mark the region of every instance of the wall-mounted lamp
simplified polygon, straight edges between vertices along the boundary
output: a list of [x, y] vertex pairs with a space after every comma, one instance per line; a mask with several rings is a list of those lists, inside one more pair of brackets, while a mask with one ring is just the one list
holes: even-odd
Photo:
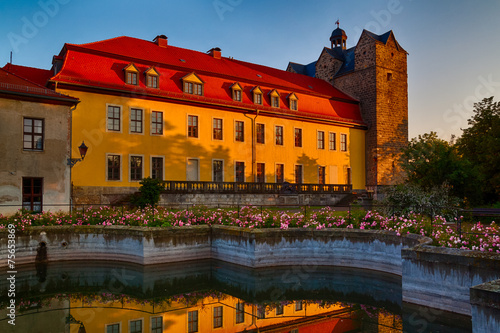
[[67, 161], [67, 165], [70, 165], [68, 166], [73, 167], [77, 162], [82, 161], [83, 161], [86, 155], [88, 148], [85, 144], [83, 140], [82, 143], [79, 147], [78, 147], [81, 158], [69, 158]]
[[68, 314], [67, 318], [66, 316], [66, 324], [70, 326], [72, 324], [79, 324], [80, 326], [79, 325], [78, 333], [86, 333], [86, 330], [82, 321], [76, 320], [71, 314]]

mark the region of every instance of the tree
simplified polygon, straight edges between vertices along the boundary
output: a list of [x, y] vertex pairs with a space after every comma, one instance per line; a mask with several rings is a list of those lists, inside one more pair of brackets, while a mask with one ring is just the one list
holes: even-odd
[[462, 199], [471, 197], [475, 199], [477, 190], [474, 185], [477, 177], [476, 172], [469, 161], [460, 156], [452, 140], [448, 142], [439, 138], [435, 132], [430, 132], [412, 139], [407, 147], [402, 150], [401, 161], [401, 166], [407, 177], [407, 183], [416, 185], [425, 191], [430, 191], [440, 187], [447, 188], [451, 195]]
[[493, 97], [482, 99], [481, 102], [474, 104], [474, 115], [468, 121], [469, 127], [463, 130], [463, 135], [457, 140], [457, 149], [462, 154], [464, 159], [469, 160], [479, 174], [478, 182], [484, 203], [492, 203], [500, 201], [500, 102], [493, 102]]
[[149, 205], [155, 207], [159, 201], [161, 193], [165, 188], [164, 182], [160, 180], [148, 177], [140, 180], [140, 186], [138, 195], [134, 195], [132, 199], [132, 203], [142, 208], [143, 208]]

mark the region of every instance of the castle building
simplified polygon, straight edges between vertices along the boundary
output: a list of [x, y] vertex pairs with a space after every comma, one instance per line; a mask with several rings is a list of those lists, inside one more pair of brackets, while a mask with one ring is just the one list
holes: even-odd
[[152, 42], [129, 37], [120, 37], [98, 42], [80, 45], [66, 44], [53, 63], [53, 75], [48, 84], [57, 91], [78, 98], [81, 102], [73, 113], [72, 142], [85, 141], [90, 148], [85, 161], [74, 166], [72, 173], [72, 182], [80, 202], [111, 202], [122, 194], [136, 191], [142, 178], [149, 177], [173, 181], [243, 182], [278, 183], [348, 184], [361, 189], [365, 187], [365, 137], [366, 125], [362, 118], [358, 101], [325, 81], [320, 79], [223, 57], [220, 49], [215, 48], [205, 53], [184, 49], [169, 45], [166, 36], [159, 36]]
[[[314, 191], [322, 193], [328, 184], [346, 184], [353, 189], [375, 188], [396, 183], [398, 179], [397, 156], [408, 139], [406, 52], [397, 42], [392, 31], [379, 36], [365, 30], [355, 47], [347, 49], [347, 34], [337, 26], [331, 35], [329, 48], [325, 47], [316, 61], [307, 65], [289, 63], [286, 71], [224, 57], [220, 48], [199, 52], [169, 45], [167, 37], [162, 34], [151, 41], [128, 37], [120, 37], [81, 45], [65, 44], [60, 53], [54, 57], [52, 69], [35, 71], [11, 65], [22, 76], [43, 84], [61, 94], [71, 96], [81, 101], [71, 114], [71, 143], [85, 142], [89, 148], [84, 162], [75, 164], [71, 170], [72, 196], [76, 203], [113, 203], [136, 191], [142, 178], [150, 177], [173, 182], [196, 183], [198, 188], [204, 189], [202, 182], [222, 184], [271, 183], [315, 184]], [[77, 155], [76, 145], [72, 145], [73, 155]]]
[[398, 43], [392, 30], [379, 36], [364, 29], [355, 47], [346, 49], [347, 34], [337, 26], [330, 36], [330, 48], [325, 47], [316, 61], [306, 65], [289, 63], [287, 71], [306, 75], [324, 80], [340, 90], [359, 100], [362, 117], [367, 126], [366, 139], [366, 187], [378, 187], [382, 185], [393, 185], [401, 181], [401, 174], [398, 168], [397, 161], [401, 149], [407, 145], [408, 139], [408, 96], [407, 73], [407, 53]]

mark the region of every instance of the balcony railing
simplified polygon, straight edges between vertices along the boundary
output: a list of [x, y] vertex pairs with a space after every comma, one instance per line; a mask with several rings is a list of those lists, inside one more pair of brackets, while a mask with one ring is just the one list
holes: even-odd
[[165, 181], [165, 193], [218, 193], [223, 194], [231, 193], [254, 194], [329, 194], [350, 193], [352, 190], [352, 185], [344, 184], [304, 184], [280, 183], [254, 183], [216, 182], [194, 181]]

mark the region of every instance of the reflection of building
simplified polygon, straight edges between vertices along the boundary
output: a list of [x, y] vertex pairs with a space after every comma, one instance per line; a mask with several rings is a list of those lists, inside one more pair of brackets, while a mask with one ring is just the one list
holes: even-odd
[[[55, 92], [21, 77], [15, 74], [16, 70], [7, 65], [4, 69], [0, 69], [0, 134], [1, 141], [0, 174], [0, 205], [13, 205], [2, 207], [1, 213], [13, 213], [21, 207], [33, 211], [65, 209], [63, 207], [50, 207], [54, 204], [69, 204], [70, 198], [70, 169], [66, 162], [69, 157], [71, 108], [77, 105], [78, 100]], [[24, 67], [23, 75], [37, 77], [41, 71]]]
[[73, 168], [72, 180], [82, 200], [98, 202], [102, 193], [112, 196], [130, 192], [136, 188], [140, 179], [148, 176], [169, 180], [183, 181], [188, 180], [239, 182], [292, 182], [339, 184], [352, 183], [354, 188], [365, 188], [364, 155], [365, 125], [361, 117], [358, 102], [323, 80], [223, 57], [217, 48], [203, 53], [168, 45], [166, 36], [158, 36], [153, 42], [127, 37], [122, 37], [81, 45], [66, 44], [60, 54], [54, 58], [54, 76], [49, 82], [56, 90], [79, 98], [82, 102], [73, 114], [73, 142], [85, 141], [90, 147], [86, 160]]
[[[338, 304], [323, 306], [317, 303], [307, 303], [300, 300], [279, 306], [268, 306], [264, 309], [256, 305], [245, 304], [242, 300], [219, 293], [218, 297], [208, 296], [186, 305], [186, 299], [179, 299], [168, 304], [142, 304], [138, 301], [127, 299], [123, 304], [121, 300], [102, 302], [96, 301], [82, 305], [82, 300], [75, 300], [71, 302], [71, 315], [78, 321], [82, 321], [87, 332], [103, 332], [110, 333], [129, 332], [133, 333], [144, 332], [239, 332], [247, 331], [274, 332], [341, 332], [349, 331], [359, 327], [355, 312]], [[91, 309], [100, 309], [95, 311], [92, 320], [86, 320]]]

